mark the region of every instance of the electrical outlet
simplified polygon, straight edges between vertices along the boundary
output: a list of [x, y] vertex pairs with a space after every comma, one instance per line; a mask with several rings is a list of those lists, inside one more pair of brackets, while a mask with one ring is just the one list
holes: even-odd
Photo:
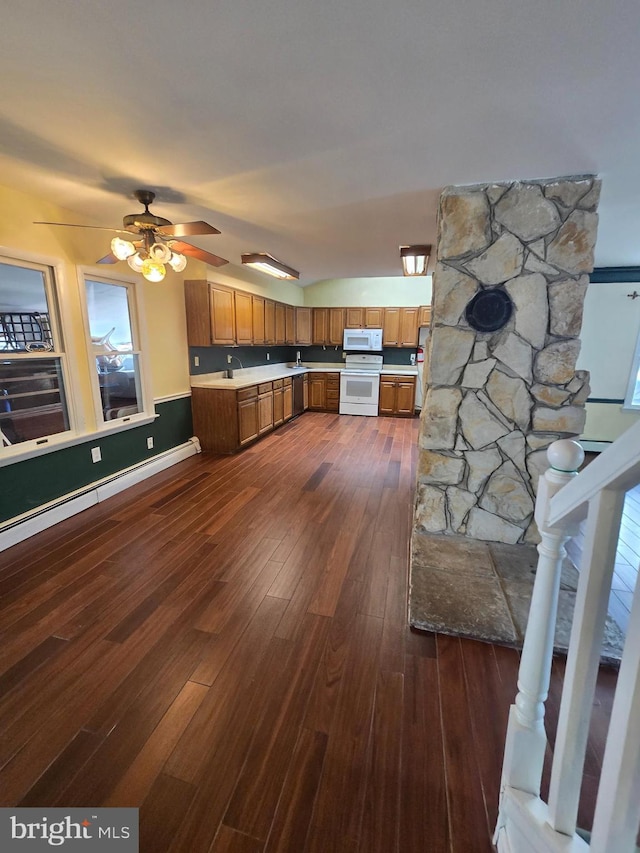
[[200, 361], [199, 356], [194, 356], [194, 366], [197, 367], [200, 365]]
[[227, 354], [227, 364], [231, 364], [233, 356], [231, 354]]
[[342, 359], [345, 360], [346, 360], [347, 353], [344, 350], [342, 353]]
[[416, 356], [413, 352], [410, 356], [410, 361], [411, 365], [415, 365], [416, 363]]
[[91, 451], [92, 463], [96, 463], [101, 461], [101, 451], [100, 447], [93, 447], [92, 449], [91, 447]]
[[152, 436], [151, 436], [147, 438], [147, 448], [149, 449], [153, 449], [154, 445], [154, 440]]
[[266, 360], [269, 361], [270, 361], [270, 354], [268, 351], [266, 354]]

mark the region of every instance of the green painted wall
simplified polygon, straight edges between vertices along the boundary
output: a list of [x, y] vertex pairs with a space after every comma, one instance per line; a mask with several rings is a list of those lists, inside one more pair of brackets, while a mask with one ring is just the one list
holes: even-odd
[[[133, 465], [182, 444], [193, 435], [190, 396], [156, 404], [157, 419], [152, 423], [105, 436], [96, 436], [79, 444], [0, 468], [0, 523], [4, 522]], [[100, 445], [103, 461], [92, 463], [90, 448]], [[147, 450], [147, 439], [151, 435], [154, 439], [154, 449]]]

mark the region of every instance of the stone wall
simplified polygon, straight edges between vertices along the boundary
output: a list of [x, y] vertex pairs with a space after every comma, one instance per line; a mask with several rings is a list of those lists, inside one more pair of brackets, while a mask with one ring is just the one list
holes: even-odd
[[[415, 529], [424, 533], [462, 533], [476, 539], [513, 543], [536, 540], [537, 533], [532, 519], [538, 476], [547, 467], [545, 448], [557, 438], [580, 435], [584, 424], [584, 405], [589, 394], [588, 373], [576, 370], [584, 298], [593, 261], [600, 182], [591, 175], [561, 179], [447, 188], [440, 197], [436, 269], [434, 273], [431, 331], [425, 362], [425, 394], [421, 421]], [[485, 289], [503, 289], [500, 299], [512, 313], [505, 326], [493, 332], [475, 331], [470, 322], [476, 318], [467, 306], [476, 294]]]

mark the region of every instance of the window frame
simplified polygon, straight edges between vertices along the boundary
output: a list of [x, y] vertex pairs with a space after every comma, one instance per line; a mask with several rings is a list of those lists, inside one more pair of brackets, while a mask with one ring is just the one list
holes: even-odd
[[[105, 273], [103, 269], [85, 266], [78, 266], [78, 286], [82, 311], [86, 352], [91, 378], [91, 386], [95, 424], [95, 433], [102, 435], [119, 431], [126, 428], [152, 422], [156, 418], [155, 403], [153, 396], [149, 358], [149, 345], [145, 318], [142, 288], [144, 284], [139, 279], [124, 275]], [[87, 280], [113, 286], [125, 287], [127, 291], [130, 324], [135, 345], [133, 352], [138, 358], [142, 412], [106, 421], [104, 417], [98, 377], [95, 367], [95, 353], [92, 346], [91, 333], [86, 292], [86, 284]]]
[[640, 331], [635, 346], [634, 354], [631, 365], [630, 372], [625, 395], [622, 407], [624, 411], [636, 412], [640, 412], [640, 403], [634, 404], [633, 399], [640, 372]]
[[70, 330], [68, 283], [65, 274], [64, 265], [60, 259], [27, 251], [18, 252], [10, 247], [0, 246], [0, 262], [19, 267], [43, 272], [45, 294], [47, 301], [49, 318], [55, 349], [30, 353], [2, 352], [2, 358], [16, 362], [26, 362], [40, 358], [58, 359], [63, 380], [64, 396], [69, 429], [8, 446], [0, 446], [0, 467], [55, 450], [72, 443], [76, 443], [85, 423], [78, 401], [79, 374], [76, 365], [75, 351]]

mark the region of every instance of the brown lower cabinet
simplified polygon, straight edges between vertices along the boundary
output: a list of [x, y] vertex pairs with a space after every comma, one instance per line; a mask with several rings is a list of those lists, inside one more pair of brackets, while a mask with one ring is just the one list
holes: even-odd
[[233, 453], [292, 418], [293, 394], [292, 377], [263, 383], [238, 390], [192, 388], [192, 406], [194, 434], [198, 436], [203, 450], [218, 453]]
[[413, 416], [415, 411], [416, 376], [381, 375], [379, 405], [378, 411], [380, 415], [407, 417]]
[[309, 378], [309, 393], [308, 408], [311, 410], [324, 411], [333, 411], [337, 412], [339, 409], [339, 373], [335, 372], [328, 372], [326, 373], [314, 373], [308, 374]]

